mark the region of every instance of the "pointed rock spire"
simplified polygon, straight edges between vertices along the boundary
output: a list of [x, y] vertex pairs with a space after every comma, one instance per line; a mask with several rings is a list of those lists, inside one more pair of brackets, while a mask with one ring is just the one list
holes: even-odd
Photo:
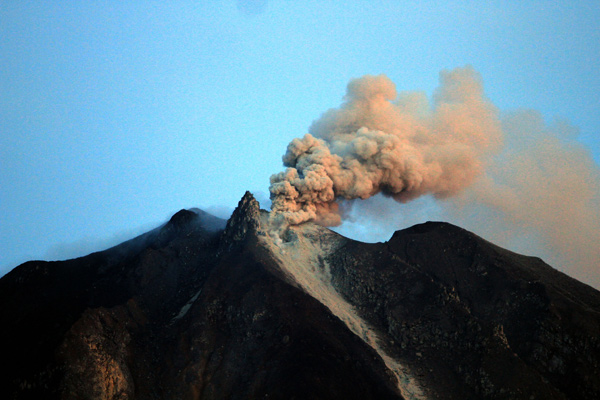
[[258, 202], [250, 192], [247, 191], [239, 202], [237, 207], [228, 221], [223, 236], [223, 242], [229, 246], [235, 242], [243, 241], [249, 233], [257, 234], [260, 230], [260, 206]]

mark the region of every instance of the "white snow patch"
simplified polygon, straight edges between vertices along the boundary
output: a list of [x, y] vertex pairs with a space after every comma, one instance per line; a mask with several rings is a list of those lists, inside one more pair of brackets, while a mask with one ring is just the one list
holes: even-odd
[[329, 264], [325, 261], [325, 257], [343, 245], [345, 239], [329, 230], [314, 224], [308, 223], [303, 225], [289, 227], [283, 239], [266, 236], [260, 236], [263, 243], [280, 262], [281, 269], [307, 293], [322, 303], [336, 316], [346, 324], [349, 329], [379, 354], [387, 367], [397, 377], [398, 387], [403, 397], [410, 400], [421, 400], [426, 398], [417, 382], [403, 365], [387, 354], [379, 345], [379, 339], [375, 330], [359, 316], [355, 308], [342, 297], [332, 285], [332, 279]]

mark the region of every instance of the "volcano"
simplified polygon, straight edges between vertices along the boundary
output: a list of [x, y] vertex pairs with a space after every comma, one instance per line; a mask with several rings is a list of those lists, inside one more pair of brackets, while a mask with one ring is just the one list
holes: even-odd
[[600, 292], [557, 271], [539, 259], [510, 252], [454, 225], [432, 221], [396, 232], [386, 243], [367, 244], [351, 240], [310, 222], [288, 228], [281, 236], [272, 237], [268, 230], [269, 216], [249, 192], [244, 195], [228, 222], [196, 209], [179, 211], [166, 224], [118, 246], [76, 259], [58, 262], [30, 261], [0, 279], [0, 346], [5, 372], [0, 375], [0, 392], [4, 399], [487, 399], [600, 399]]

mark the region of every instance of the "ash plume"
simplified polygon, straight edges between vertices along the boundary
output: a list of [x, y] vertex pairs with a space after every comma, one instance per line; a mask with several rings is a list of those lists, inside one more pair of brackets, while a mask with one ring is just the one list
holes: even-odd
[[462, 194], [443, 204], [447, 215], [456, 217], [468, 227], [478, 226], [482, 234], [499, 244], [516, 248], [520, 251], [541, 256], [552, 265], [600, 289], [599, 266], [600, 262], [600, 172], [589, 150], [577, 141], [576, 129], [561, 121], [548, 126], [539, 113], [531, 110], [522, 110], [502, 116], [502, 124], [506, 143], [501, 153], [493, 160], [484, 176]]
[[388, 225], [403, 211], [369, 201], [353, 205], [352, 199], [365, 199], [381, 194], [402, 203], [427, 195], [437, 200], [437, 218], [455, 221], [499, 244], [541, 256], [558, 268], [599, 288], [600, 236], [600, 172], [589, 151], [577, 139], [576, 129], [563, 122], [548, 126], [537, 111], [524, 110], [502, 115], [485, 96], [481, 77], [472, 67], [440, 72], [440, 84], [431, 101], [421, 92], [397, 92], [394, 84], [384, 75], [363, 77], [350, 81], [341, 107], [327, 111], [311, 125], [308, 135], [291, 141], [283, 158], [285, 170], [271, 176], [270, 195], [272, 203], [271, 226], [277, 232], [290, 225], [311, 221], [328, 226], [338, 226], [347, 212], [354, 218], [362, 212], [370, 218]]
[[423, 93], [403, 93], [398, 97], [393, 83], [385, 75], [367, 76], [353, 80], [348, 85], [345, 101], [339, 109], [331, 109], [314, 122], [305, 136], [290, 143], [283, 158], [286, 170], [271, 177], [272, 220], [277, 227], [311, 221], [328, 226], [335, 226], [341, 223], [338, 200], [366, 199], [381, 192], [400, 202], [406, 202], [428, 193], [438, 198], [453, 196], [472, 184], [484, 171], [489, 158], [499, 147], [502, 141], [501, 128], [496, 109], [484, 95], [480, 77], [473, 68], [467, 67], [441, 73], [440, 84], [431, 107]]

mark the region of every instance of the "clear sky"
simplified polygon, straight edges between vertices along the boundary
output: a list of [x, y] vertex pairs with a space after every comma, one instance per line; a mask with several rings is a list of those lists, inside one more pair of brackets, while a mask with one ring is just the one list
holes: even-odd
[[[440, 70], [470, 65], [481, 74], [487, 96], [503, 113], [524, 108], [538, 110], [546, 121], [565, 120], [579, 130], [578, 140], [587, 146], [597, 164], [600, 158], [600, 1], [423, 1], [212, 1], [158, 2], [0, 1], [0, 275], [29, 259], [66, 259], [106, 248], [155, 227], [181, 208], [198, 207], [225, 217], [248, 189], [267, 207], [269, 176], [282, 170], [281, 158], [290, 139], [304, 135], [313, 120], [330, 108], [339, 106], [349, 80], [367, 74], [386, 74], [400, 90], [420, 90], [431, 96], [438, 84]], [[384, 240], [397, 228], [388, 226], [360, 231], [356, 226], [342, 226], [341, 231], [363, 240]], [[422, 202], [410, 207], [411, 222], [422, 222], [433, 217]]]

